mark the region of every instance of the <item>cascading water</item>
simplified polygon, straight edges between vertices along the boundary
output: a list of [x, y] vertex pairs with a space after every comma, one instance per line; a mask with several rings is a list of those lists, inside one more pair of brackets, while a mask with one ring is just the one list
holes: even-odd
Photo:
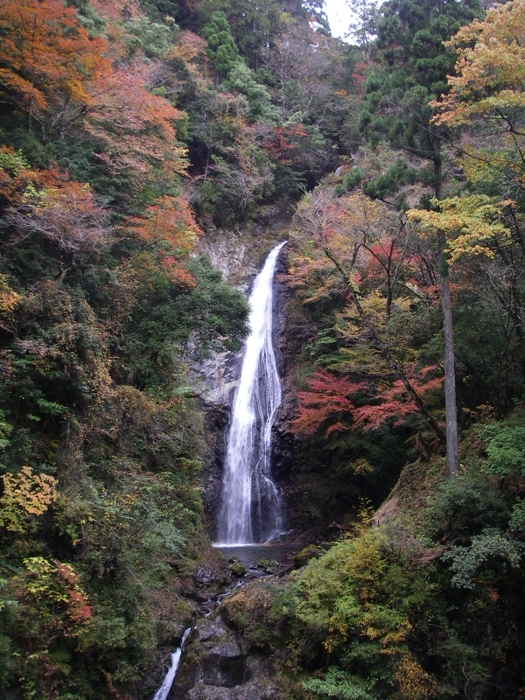
[[186, 640], [191, 632], [191, 627], [185, 630], [181, 642], [180, 647], [176, 649], [176, 651], [171, 654], [171, 666], [167, 673], [161, 686], [154, 696], [153, 700], [166, 700], [169, 693], [178, 670], [183, 648]]
[[251, 331], [246, 343], [239, 384], [234, 400], [224, 468], [222, 503], [219, 519], [218, 536], [221, 544], [246, 544], [267, 541], [282, 531], [282, 507], [280, 494], [271, 477], [270, 461], [271, 445], [271, 432], [276, 413], [281, 401], [281, 387], [272, 343], [273, 307], [273, 279], [278, 255], [286, 242], [282, 242], [271, 251], [262, 270], [256, 278], [249, 300], [251, 309], [249, 321]]

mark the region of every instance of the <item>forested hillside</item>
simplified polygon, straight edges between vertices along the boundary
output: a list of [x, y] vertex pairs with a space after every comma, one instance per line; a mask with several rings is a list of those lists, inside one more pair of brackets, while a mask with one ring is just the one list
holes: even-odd
[[494, 4], [475, 0], [356, 0], [347, 43], [331, 37], [321, 0], [0, 0], [0, 695], [8, 700], [149, 699], [158, 680], [161, 645], [174, 647], [199, 604], [227, 584], [227, 568], [208, 538], [199, 479], [210, 450], [202, 401], [193, 383], [196, 367], [217, 352], [238, 351], [247, 333], [248, 303], [203, 254], [211, 240], [242, 240], [254, 269], [276, 241], [271, 222], [289, 214], [287, 302], [284, 355], [289, 463], [282, 481], [293, 527], [316, 538], [315, 559], [285, 579], [249, 586], [224, 604], [228, 623], [250, 647], [275, 659], [274, 698], [515, 700], [525, 696], [521, 654], [525, 644], [523, 540], [525, 536], [525, 140], [525, 0]]

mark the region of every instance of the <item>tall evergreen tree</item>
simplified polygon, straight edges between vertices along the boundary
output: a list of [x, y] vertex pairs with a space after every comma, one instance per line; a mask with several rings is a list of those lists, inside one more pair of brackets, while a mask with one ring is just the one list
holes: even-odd
[[367, 137], [376, 141], [386, 137], [392, 145], [431, 163], [432, 170], [427, 177], [437, 198], [441, 198], [442, 180], [442, 140], [449, 137], [449, 131], [430, 122], [436, 111], [428, 104], [447, 91], [447, 76], [454, 72], [455, 53], [444, 45], [460, 28], [483, 14], [478, 0], [425, 0], [418, 2], [411, 0], [390, 0], [381, 7], [377, 21], [377, 66], [365, 85], [364, 107], [361, 114], [360, 127]]
[[281, 9], [277, 0], [230, 0], [228, 14], [234, 38], [241, 52], [249, 67], [255, 69], [259, 68], [261, 57], [264, 51], [274, 44], [279, 34]]
[[202, 35], [206, 40], [208, 44], [207, 53], [219, 77], [223, 78], [227, 78], [234, 66], [242, 60], [239, 55], [239, 51], [231, 32], [231, 29], [225, 14], [222, 12], [214, 12], [211, 16], [210, 20], [203, 30]]
[[[422, 0], [391, 0], [382, 5], [377, 24], [377, 43], [380, 68], [370, 76], [365, 86], [365, 103], [361, 118], [361, 129], [374, 141], [386, 137], [393, 146], [429, 162], [430, 168], [422, 177], [433, 188], [436, 199], [442, 198], [443, 172], [442, 144], [450, 136], [450, 130], [443, 126], [439, 127], [431, 121], [435, 111], [429, 103], [447, 91], [447, 76], [454, 71], [454, 53], [444, 44], [464, 25], [483, 14], [479, 0]], [[446, 421], [447, 425], [447, 461], [449, 474], [457, 473], [459, 466], [452, 315], [448, 267], [445, 254], [445, 237], [443, 231], [436, 237], [440, 259], [440, 276], [444, 331]]]

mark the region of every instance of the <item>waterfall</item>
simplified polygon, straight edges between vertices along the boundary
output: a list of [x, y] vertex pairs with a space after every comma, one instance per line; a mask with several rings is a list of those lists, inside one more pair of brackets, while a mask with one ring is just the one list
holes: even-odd
[[286, 241], [273, 248], [268, 256], [262, 270], [256, 278], [249, 300], [251, 310], [249, 318], [250, 334], [246, 342], [239, 384], [234, 399], [225, 460], [222, 497], [218, 532], [220, 544], [246, 544], [267, 541], [282, 531], [281, 497], [277, 488], [271, 477], [270, 459], [272, 426], [281, 400], [281, 389], [272, 342], [273, 308], [273, 277], [278, 256]]
[[176, 649], [176, 651], [171, 654], [171, 666], [167, 673], [161, 686], [154, 696], [153, 700], [166, 700], [167, 697], [170, 691], [179, 666], [183, 647], [185, 642], [191, 631], [191, 627], [185, 630], [182, 638], [180, 647]]

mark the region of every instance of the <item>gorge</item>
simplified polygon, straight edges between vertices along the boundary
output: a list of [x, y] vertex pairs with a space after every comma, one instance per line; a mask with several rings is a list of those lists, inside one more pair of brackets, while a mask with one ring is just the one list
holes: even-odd
[[[0, 697], [4, 700], [198, 700], [515, 700], [525, 697], [525, 103], [525, 0], [355, 0], [345, 42], [332, 35], [319, 0], [0, 0]], [[447, 473], [446, 450], [460, 459]]]

